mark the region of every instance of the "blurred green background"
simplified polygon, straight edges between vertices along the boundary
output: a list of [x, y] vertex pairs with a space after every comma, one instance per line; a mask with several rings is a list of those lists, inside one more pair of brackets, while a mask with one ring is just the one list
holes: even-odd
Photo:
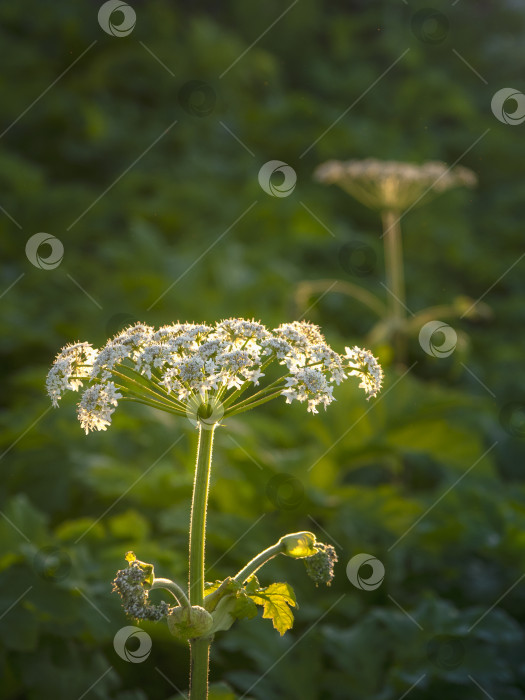
[[[523, 90], [525, 13], [519, 3], [465, 0], [428, 7], [417, 2], [300, 0], [295, 3], [133, 1], [137, 25], [127, 37], [109, 36], [97, 22], [99, 2], [0, 3], [0, 226], [1, 238], [0, 309], [2, 364], [0, 475], [0, 658], [2, 698], [155, 700], [179, 695], [187, 686], [188, 650], [170, 637], [164, 625], [143, 625], [154, 641], [150, 657], [141, 664], [120, 660], [113, 648], [114, 633], [128, 623], [109, 584], [128, 549], [155, 565], [157, 574], [184, 581], [196, 432], [191, 425], [139, 407], [120, 407], [109, 431], [85, 436], [76, 420], [74, 394], [56, 411], [49, 408], [44, 379], [55, 354], [65, 343], [88, 339], [96, 346], [131, 322], [212, 321], [231, 316], [253, 317], [270, 326], [301, 316], [320, 325], [334, 348], [361, 343], [375, 320], [364, 306], [342, 294], [313, 295], [309, 311], [294, 302], [299, 282], [324, 278], [353, 281], [384, 297], [380, 218], [335, 187], [324, 187], [311, 180], [316, 165], [332, 157], [460, 161], [479, 175], [477, 190], [455, 190], [409, 213], [403, 220], [408, 306], [415, 311], [465, 295], [485, 301], [492, 313], [484, 319], [451, 321], [462, 342], [447, 359], [428, 356], [413, 337], [409, 350], [410, 371], [392, 367], [389, 347], [374, 348], [387, 371], [383, 395], [368, 405], [355, 384], [336, 389], [337, 403], [316, 417], [279, 400], [229, 422], [217, 434], [207, 545], [208, 579], [228, 576], [285, 532], [308, 529], [336, 547], [339, 557], [333, 586], [317, 590], [298, 562], [276, 560], [261, 575], [261, 581], [289, 580], [300, 602], [294, 630], [281, 639], [267, 620], [243, 621], [215, 638], [210, 677], [234, 688], [215, 697], [302, 700], [473, 699], [524, 699], [525, 547], [525, 441], [523, 175], [525, 126], [501, 124], [490, 110], [492, 95], [504, 86]], [[258, 169], [269, 160], [283, 160], [297, 171], [297, 187], [288, 197], [269, 197], [258, 184]], [[381, 559], [387, 574], [375, 591], [358, 590], [344, 573], [349, 558], [362, 551]], [[25, 243], [38, 231], [56, 236], [64, 246], [64, 260], [52, 270], [39, 269], [26, 258]], [[346, 256], [355, 244], [371, 247], [375, 262], [364, 276]], [[370, 87], [408, 49], [398, 63]]]

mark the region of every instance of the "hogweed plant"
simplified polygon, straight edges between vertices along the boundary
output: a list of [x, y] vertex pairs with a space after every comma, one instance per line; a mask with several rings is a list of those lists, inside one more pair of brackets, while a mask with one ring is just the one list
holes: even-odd
[[400, 221], [407, 212], [445, 191], [459, 187], [475, 187], [478, 178], [472, 171], [462, 166], [450, 167], [442, 162], [430, 161], [420, 165], [394, 161], [385, 161], [369, 158], [364, 160], [337, 161], [332, 159], [320, 165], [314, 172], [314, 178], [324, 184], [335, 184], [366, 206], [379, 212], [382, 220], [386, 284], [388, 294], [387, 305], [369, 291], [348, 282], [335, 282], [331, 280], [323, 280], [313, 284], [306, 282], [299, 288], [297, 298], [301, 304], [310, 293], [329, 290], [347, 293], [366, 304], [382, 318], [368, 340], [374, 344], [386, 338], [393, 338], [397, 359], [401, 362], [405, 360], [404, 340], [408, 331], [418, 330], [428, 317], [433, 318], [438, 310], [443, 317], [467, 315], [473, 305], [469, 299], [460, 299], [455, 304], [428, 309], [408, 320], [406, 315], [404, 269]]
[[[326, 342], [318, 327], [306, 322], [291, 322], [270, 330], [257, 322], [230, 318], [212, 325], [178, 323], [155, 329], [139, 322], [110, 339], [100, 351], [85, 342], [68, 345], [57, 356], [47, 377], [47, 390], [55, 407], [66, 390], [83, 391], [78, 406], [78, 419], [85, 432], [106, 430], [119, 403], [130, 400], [192, 421], [199, 431], [189, 533], [189, 579], [187, 588], [167, 578], [157, 578], [152, 564], [142, 562], [130, 551], [126, 556], [128, 567], [116, 573], [112, 588], [121, 598], [125, 612], [135, 620], [166, 620], [172, 635], [191, 645], [190, 700], [202, 700], [208, 696], [209, 649], [215, 634], [230, 628], [236, 619], [255, 617], [259, 605], [281, 635], [292, 627], [295, 593], [285, 581], [262, 586], [255, 573], [279, 554], [304, 561], [307, 573], [317, 583], [330, 584], [337, 556], [333, 547], [317, 541], [313, 533], [304, 531], [285, 535], [276, 543], [257, 555], [238, 572], [221, 581], [206, 583], [204, 579], [206, 517], [215, 429], [226, 420], [281, 396], [289, 403], [296, 401], [305, 403], [309, 413], [334, 402], [333, 389], [349, 377], [356, 376], [368, 397], [375, 396], [382, 386], [382, 370], [375, 357], [367, 350], [346, 347], [344, 355], [336, 353]], [[172, 595], [171, 602], [151, 603], [149, 593], [156, 589], [163, 589]]]

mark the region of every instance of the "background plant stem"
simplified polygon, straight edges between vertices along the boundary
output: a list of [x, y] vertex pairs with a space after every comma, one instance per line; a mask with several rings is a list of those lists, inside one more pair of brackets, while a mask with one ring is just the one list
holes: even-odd
[[[200, 425], [196, 465], [193, 492], [190, 529], [189, 576], [189, 597], [191, 606], [202, 606], [204, 597], [204, 574], [205, 552], [206, 517], [214, 433], [215, 426], [208, 426], [204, 428]], [[209, 653], [211, 638], [200, 638], [191, 641], [190, 700], [205, 700], [208, 696], [208, 683]]]
[[396, 359], [399, 363], [405, 361], [405, 348], [404, 325], [406, 315], [405, 304], [405, 289], [401, 231], [399, 220], [399, 212], [392, 210], [385, 210], [382, 215], [385, 257], [386, 279], [388, 302], [391, 317], [394, 323], [394, 335], [393, 340]]

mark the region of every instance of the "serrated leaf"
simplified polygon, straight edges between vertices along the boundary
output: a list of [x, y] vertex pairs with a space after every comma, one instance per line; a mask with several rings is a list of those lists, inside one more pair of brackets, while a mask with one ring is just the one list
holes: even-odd
[[209, 612], [213, 612], [217, 606], [220, 600], [232, 593], [236, 594], [241, 588], [240, 584], [233, 580], [231, 577], [227, 577], [224, 581], [217, 580], [213, 583], [205, 583], [204, 587], [205, 591], [204, 606]]
[[264, 589], [259, 589], [255, 592], [248, 592], [249, 597], [257, 604], [264, 606], [263, 618], [271, 619], [274, 627], [282, 636], [287, 630], [292, 628], [294, 619], [290, 606], [295, 607], [296, 603], [295, 593], [290, 585], [286, 583], [281, 582], [279, 583], [274, 583]]
[[[257, 615], [257, 607], [254, 601], [249, 598], [243, 589], [236, 590], [232, 593], [226, 593], [215, 606], [211, 605], [209, 609], [212, 615], [214, 622], [212, 629], [212, 633], [229, 629], [235, 620], [244, 618], [251, 619]], [[239, 585], [235, 582], [230, 582], [233, 585]]]
[[223, 581], [219, 580], [217, 580], [212, 583], [210, 582], [205, 582], [204, 585], [204, 593], [205, 597], [210, 594], [212, 593], [219, 588]]
[[253, 574], [246, 582], [244, 586], [245, 590], [249, 595], [261, 589], [260, 584], [258, 578]]

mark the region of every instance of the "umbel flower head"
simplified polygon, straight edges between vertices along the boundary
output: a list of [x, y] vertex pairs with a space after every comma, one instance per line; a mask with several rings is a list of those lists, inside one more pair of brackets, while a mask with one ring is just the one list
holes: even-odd
[[418, 204], [425, 195], [435, 195], [452, 188], [461, 186], [474, 187], [477, 182], [476, 175], [470, 170], [461, 166], [451, 168], [444, 163], [431, 161], [420, 165], [409, 163], [371, 159], [351, 160], [345, 162], [331, 160], [320, 165], [314, 172], [314, 178], [325, 184], [336, 184], [369, 208], [383, 210], [403, 211]]
[[[90, 430], [105, 430], [111, 422], [111, 417], [120, 400], [135, 401], [176, 415], [185, 416], [200, 424], [217, 424], [221, 418], [240, 413], [281, 395], [290, 403], [294, 400], [307, 403], [307, 410], [316, 413], [319, 403], [326, 408], [334, 399], [332, 390], [349, 376], [357, 376], [368, 397], [375, 396], [381, 387], [383, 373], [375, 357], [367, 350], [347, 347], [345, 356], [338, 354], [328, 346], [318, 327], [310, 323], [293, 321], [270, 331], [260, 323], [238, 319], [228, 319], [212, 325], [177, 323], [156, 329], [140, 323], [131, 326], [112, 338], [99, 350], [84, 342], [66, 346], [57, 356], [47, 376], [47, 391], [55, 407], [66, 390], [83, 391], [78, 407], [78, 418], [87, 435]], [[280, 367], [279, 377], [254, 392], [272, 361]]]

